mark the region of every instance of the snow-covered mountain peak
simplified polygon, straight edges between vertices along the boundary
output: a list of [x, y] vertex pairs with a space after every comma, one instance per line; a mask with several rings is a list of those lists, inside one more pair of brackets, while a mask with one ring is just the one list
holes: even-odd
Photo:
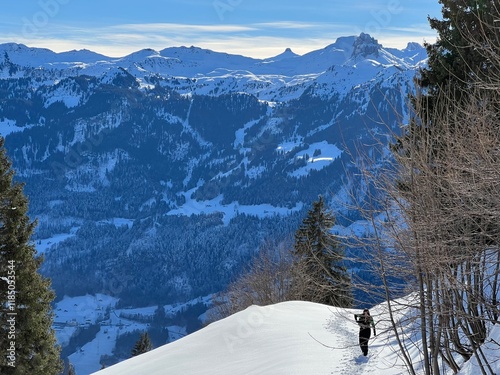
[[5, 43], [0, 45], [0, 49], [5, 53], [22, 51], [23, 50], [25, 51], [29, 49], [26, 45], [22, 44], [15, 43], [11, 42], [13, 43]]
[[388, 68], [392, 66], [396, 67], [401, 70], [416, 69], [427, 57], [425, 48], [417, 43], [411, 43], [403, 50], [392, 48], [384, 48], [376, 39], [365, 33], [361, 33], [359, 37], [356, 37], [353, 43], [351, 55], [344, 65], [349, 66], [353, 66], [359, 68], [364, 67], [369, 69], [374, 68]]
[[140, 86], [136, 78], [132, 75], [125, 69], [121, 67], [116, 67], [109, 70], [104, 73], [101, 77], [100, 81], [105, 84], [112, 85], [116, 87], [128, 88]]
[[427, 60], [427, 52], [425, 48], [420, 44], [415, 42], [411, 42], [409, 43], [408, 43], [406, 48], [402, 50], [402, 52], [406, 58], [408, 60], [417, 65]]
[[361, 33], [356, 39], [353, 44], [352, 58], [356, 59], [361, 58], [366, 58], [372, 56], [378, 57], [379, 51], [382, 47], [375, 38], [371, 37], [369, 34]]
[[10, 43], [0, 44], [0, 58], [22, 66], [37, 67], [49, 62], [55, 60], [56, 54], [54, 52], [44, 48], [36, 48], [28, 47], [24, 44]]
[[332, 44], [328, 45], [325, 49], [326, 50], [344, 51], [344, 53], [347, 59], [352, 53], [354, 44], [357, 38], [356, 36], [347, 36], [345, 37], [341, 37], [337, 38], [335, 42]]
[[310, 71], [316, 73], [322, 73], [335, 66], [357, 66], [374, 67], [377, 69], [380, 67], [394, 65], [401, 65], [406, 66], [406, 63], [394, 56], [389, 52], [385, 51], [381, 44], [375, 39], [368, 34], [362, 33], [358, 36], [339, 37], [334, 43], [329, 45], [322, 49], [311, 52], [294, 60], [299, 65], [298, 69], [303, 65], [307, 65]]
[[421, 51], [423, 47], [422, 46], [422, 45], [416, 42], [409, 42], [406, 47], [402, 50], [406, 52], [415, 51]]
[[139, 62], [151, 57], [155, 57], [160, 56], [160, 52], [150, 48], [146, 48], [148, 49], [143, 49], [139, 51], [134, 52], [118, 60], [120, 61], [124, 61]]
[[235, 55], [223, 52], [219, 52], [194, 46], [186, 47], [182, 46], [180, 47], [169, 47], [164, 49], [159, 52], [161, 56], [178, 58], [182, 60], [196, 60], [200, 61], [217, 59], [223, 61], [230, 61], [234, 60], [247, 63], [251, 62], [255, 62], [259, 60], [239, 55]]
[[292, 51], [291, 48], [286, 48], [285, 51], [273, 57], [265, 59], [264, 62], [268, 63], [270, 62], [274, 62], [287, 59], [299, 57], [300, 55], [297, 54]]
[[79, 50], [73, 50], [65, 52], [58, 53], [56, 54], [58, 62], [79, 63], [78, 62], [87, 64], [91, 63], [95, 63], [99, 61], [109, 60], [110, 57], [91, 51], [87, 49], [83, 49]]
[[86, 64], [91, 64], [99, 61], [110, 60], [109, 57], [86, 49], [78, 50], [73, 50], [65, 52], [57, 53], [45, 48], [29, 47], [23, 44], [10, 43], [0, 44], [0, 61], [4, 61], [8, 59], [9, 61], [22, 67], [49, 67], [53, 68], [59, 65], [65, 68], [69, 65]]

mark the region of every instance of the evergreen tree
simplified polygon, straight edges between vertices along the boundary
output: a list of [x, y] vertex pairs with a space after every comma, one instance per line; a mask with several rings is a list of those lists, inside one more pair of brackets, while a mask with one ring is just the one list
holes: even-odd
[[147, 332], [143, 332], [145, 333], [142, 333], [139, 339], [136, 343], [132, 351], [132, 356], [136, 356], [145, 353], [149, 351], [153, 348], [149, 336]]
[[[425, 44], [429, 58], [426, 67], [421, 69], [415, 81], [417, 88], [417, 93], [410, 98], [414, 112], [417, 118], [412, 119], [404, 135], [404, 139], [399, 139], [394, 146], [394, 151], [409, 156], [410, 151], [406, 145], [410, 144], [414, 148], [419, 148], [422, 143], [431, 139], [433, 143], [429, 159], [432, 164], [446, 147], [443, 143], [442, 125], [435, 117], [436, 112], [441, 111], [441, 103], [444, 97], [460, 108], [469, 104], [468, 94], [478, 82], [486, 84], [490, 81], [490, 77], [498, 75], [499, 69], [495, 59], [500, 39], [500, 30], [496, 25], [495, 16], [498, 12], [498, 5], [496, 1], [482, 0], [440, 0], [442, 7], [442, 19], [434, 18], [429, 19], [430, 26], [438, 33], [437, 41], [433, 44]], [[499, 94], [495, 90], [489, 90], [488, 96]], [[463, 124], [459, 121], [451, 125], [458, 128]], [[447, 117], [446, 128], [450, 122]]]
[[[435, 44], [425, 44], [429, 58], [427, 67], [421, 69], [419, 77], [415, 80], [418, 89], [416, 94], [411, 97], [413, 116], [404, 134], [396, 140], [393, 150], [399, 158], [414, 158], [415, 153], [425, 154], [427, 163], [437, 173], [445, 175], [450, 172], [444, 163], [448, 150], [453, 148], [453, 134], [466, 125], [462, 118], [471, 111], [497, 111], [497, 104], [500, 97], [496, 87], [492, 90], [487, 88], [492, 77], [497, 77], [499, 71], [497, 55], [500, 41], [500, 30], [497, 26], [497, 17], [499, 10], [497, 2], [486, 0], [438, 0], [442, 5], [442, 19], [429, 18], [430, 25], [439, 35]], [[449, 187], [444, 184], [435, 190], [445, 208], [453, 204], [449, 200]], [[399, 180], [397, 184], [401, 190], [411, 194], [408, 182]], [[476, 107], [471, 106], [470, 96], [473, 91], [479, 96]], [[466, 227], [474, 227], [474, 223], [466, 220], [462, 225]], [[442, 115], [443, 110], [449, 111], [450, 115]], [[462, 112], [459, 116], [451, 114]]]
[[[497, 26], [498, 2], [489, 0], [440, 0], [442, 7], [442, 18], [429, 18], [430, 27], [438, 33], [437, 41], [433, 44], [425, 44], [429, 58], [427, 66], [421, 69], [419, 76], [415, 81], [418, 89], [417, 94], [411, 98], [413, 109], [419, 119], [410, 123], [406, 136], [418, 137], [417, 141], [412, 144], [417, 147], [420, 141], [431, 136], [434, 143], [431, 159], [435, 159], [446, 146], [442, 144], [442, 126], [435, 118], [436, 111], [441, 111], [440, 104], [444, 96], [453, 102], [453, 106], [457, 106], [463, 110], [465, 106], [469, 105], [469, 94], [473, 88], [479, 84], [486, 85], [490, 82], [491, 77], [498, 75], [499, 69], [496, 59], [500, 38], [500, 30]], [[498, 98], [498, 93], [495, 89], [488, 92], [488, 96], [496, 95]], [[462, 122], [458, 121], [452, 125], [457, 128], [462, 126]]]
[[[498, 79], [500, 72], [498, 53], [500, 46], [500, 29], [498, 25], [499, 6], [497, 1], [481, 0], [440, 0], [442, 7], [442, 19], [433, 18], [429, 19], [430, 25], [438, 34], [437, 43], [426, 45], [429, 57], [428, 66], [420, 71], [420, 78], [415, 81], [420, 89], [412, 99], [414, 117], [410, 123], [405, 134], [397, 142], [395, 150], [400, 158], [415, 159], [415, 154], [424, 155], [426, 166], [420, 169], [420, 176], [426, 167], [440, 178], [440, 182], [434, 190], [436, 198], [445, 209], [456, 204], [450, 196], [450, 188], [446, 179], [451, 169], [447, 160], [450, 150], [455, 150], [460, 131], [477, 131], [476, 123], [492, 114], [497, 114], [500, 95], [498, 88]], [[494, 243], [492, 234], [497, 232], [496, 218], [477, 218], [472, 216], [468, 217], [453, 218], [449, 231], [452, 241], [457, 227], [466, 232], [474, 232], [487, 246]], [[472, 111], [477, 113], [477, 122], [464, 121]], [[411, 194], [408, 182], [398, 181], [399, 187]], [[493, 132], [498, 132], [499, 128], [497, 121], [491, 120]], [[464, 180], [471, 172], [461, 171]], [[463, 205], [468, 200], [464, 196]]]
[[28, 201], [24, 195], [22, 184], [13, 182], [14, 173], [4, 147], [4, 140], [0, 137], [0, 279], [0, 303], [2, 307], [0, 311], [0, 373], [4, 375], [14, 374], [18, 375], [35, 374], [46, 375], [59, 374], [62, 369], [60, 354], [52, 327], [52, 318], [51, 303], [55, 296], [50, 287], [50, 281], [39, 274], [38, 270], [42, 262], [42, 257], [36, 255], [36, 250], [30, 239], [36, 224], [27, 217]]
[[163, 305], [159, 304], [157, 309], [155, 311], [153, 316], [152, 325], [155, 328], [163, 328], [166, 323], [167, 319], [164, 307]]
[[159, 304], [157, 309], [156, 309], [152, 320], [151, 327], [149, 331], [149, 337], [152, 344], [157, 345], [162, 345], [168, 342], [169, 337], [169, 333], [166, 327], [167, 323], [167, 318], [163, 304]]
[[490, 61], [485, 57], [489, 49], [494, 48], [492, 41], [499, 40], [500, 32], [498, 27], [485, 27], [485, 25], [495, 25], [494, 15], [498, 2], [485, 0], [440, 0], [442, 7], [442, 19], [429, 18], [430, 25], [438, 34], [438, 38], [435, 44], [425, 44], [429, 57], [428, 66], [421, 71], [421, 79], [416, 82], [423, 88], [428, 89], [428, 94], [434, 94], [445, 86], [454, 85], [457, 89], [466, 87], [470, 82], [487, 78], [491, 69], [495, 69], [494, 62]]
[[335, 217], [331, 212], [326, 210], [323, 198], [320, 196], [318, 201], [314, 202], [312, 208], [295, 234], [294, 254], [300, 264], [300, 268], [306, 274], [299, 278], [303, 286], [297, 289], [303, 290], [303, 299], [335, 306], [348, 307], [352, 305], [352, 292], [351, 281], [343, 262], [344, 254], [335, 235], [330, 232], [335, 223]]

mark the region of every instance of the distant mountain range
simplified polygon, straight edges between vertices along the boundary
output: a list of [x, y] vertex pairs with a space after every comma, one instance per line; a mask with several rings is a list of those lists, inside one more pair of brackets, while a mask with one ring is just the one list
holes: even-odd
[[346, 171], [356, 171], [356, 152], [364, 152], [382, 163], [387, 154], [372, 147], [374, 133], [387, 143], [387, 132], [398, 129], [407, 117], [406, 102], [416, 70], [426, 62], [425, 48], [412, 42], [403, 50], [385, 48], [367, 34], [342, 38], [322, 49], [300, 56], [287, 49], [276, 57], [257, 59], [191, 47], [172, 47], [159, 51], [145, 49], [120, 58], [111, 58], [85, 50], [59, 53], [12, 43], [0, 45], [0, 134], [6, 138], [6, 146], [19, 179], [26, 182], [25, 191], [30, 200], [30, 216], [39, 220], [35, 241], [39, 251], [45, 253], [43, 272], [50, 276], [58, 297], [102, 293], [119, 299], [119, 306], [139, 306], [184, 301], [220, 291], [240, 272], [261, 245], [268, 240], [279, 241], [294, 233], [311, 204], [321, 193], [339, 217], [339, 231], [361, 217], [344, 207], [351, 187], [361, 203], [366, 187], [346, 178]]
[[[138, 79], [153, 74], [181, 77], [217, 76], [219, 72], [228, 71], [228, 73], [251, 73], [255, 75], [269, 75], [288, 76], [320, 74], [332, 66], [354, 66], [362, 60], [369, 59], [375, 64], [392, 65], [411, 69], [426, 59], [426, 50], [418, 43], [409, 43], [405, 49], [384, 48], [366, 33], [357, 37], [353, 36], [337, 38], [336, 42], [320, 50], [313, 51], [304, 55], [297, 55], [288, 48], [277, 56], [265, 59], [258, 59], [208, 50], [195, 47], [171, 47], [158, 51], [151, 49], [144, 49], [120, 58], [112, 58], [86, 50], [76, 50], [60, 53], [40, 48], [31, 48], [21, 44], [11, 43], [0, 45], [2, 69], [2, 78], [6, 78], [26, 76], [30, 69], [57, 70], [64, 76], [83, 75], [99, 76], [114, 68], [125, 68]], [[23, 71], [14, 74], [5, 69], [10, 66], [24, 67]]]

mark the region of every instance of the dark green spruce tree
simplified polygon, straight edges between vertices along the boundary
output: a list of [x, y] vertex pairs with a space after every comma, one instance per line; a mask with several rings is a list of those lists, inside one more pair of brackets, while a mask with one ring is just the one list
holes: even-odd
[[429, 58], [427, 67], [422, 69], [420, 78], [417, 82], [419, 86], [427, 90], [428, 95], [435, 95], [446, 86], [454, 86], [454, 94], [467, 93], [463, 90], [472, 81], [487, 79], [492, 69], [497, 70], [493, 61], [488, 59], [488, 51], [496, 48], [492, 41], [499, 41], [500, 33], [495, 19], [499, 5], [497, 1], [485, 0], [440, 0], [442, 7], [442, 18], [429, 18], [430, 25], [439, 35], [435, 44], [425, 44]]
[[[417, 91], [411, 98], [413, 116], [403, 135], [397, 139], [392, 149], [401, 158], [413, 158], [416, 153], [427, 155], [427, 163], [432, 166], [442, 165], [453, 142], [453, 132], [465, 126], [458, 116], [452, 116], [451, 113], [471, 111], [470, 93], [481, 91], [481, 100], [477, 100], [481, 106], [489, 106], [491, 111], [497, 112], [500, 93], [497, 89], [480, 89], [489, 85], [490, 77], [498, 77], [500, 70], [497, 57], [500, 46], [500, 29], [497, 24], [500, 7], [498, 1], [482, 0], [438, 0], [442, 5], [442, 18], [429, 18], [430, 27], [438, 33], [437, 42], [425, 45], [429, 57], [427, 66], [420, 70], [415, 81]], [[441, 195], [445, 206], [452, 204], [446, 201], [449, 189], [445, 186], [435, 193]], [[403, 191], [412, 192], [406, 181], [397, 181], [398, 187]], [[447, 110], [451, 115], [442, 115]], [[443, 168], [444, 174], [447, 168]]]
[[139, 339], [136, 343], [134, 347], [131, 352], [132, 356], [136, 356], [145, 353], [149, 351], [153, 348], [151, 341], [147, 332], [143, 332], [145, 333], [142, 333]]
[[336, 237], [331, 231], [335, 223], [335, 218], [331, 211], [326, 210], [323, 198], [320, 196], [313, 206], [295, 234], [294, 254], [296, 258], [304, 277], [300, 277], [301, 282], [306, 284], [298, 288], [303, 291], [302, 299], [334, 306], [350, 307], [353, 301], [351, 280], [343, 263], [344, 253]]
[[5, 375], [53, 375], [60, 374], [62, 367], [59, 348], [52, 328], [53, 316], [51, 306], [54, 296], [49, 280], [41, 276], [38, 271], [43, 259], [36, 255], [36, 250], [30, 239], [36, 224], [27, 217], [28, 201], [24, 195], [22, 184], [13, 181], [14, 173], [4, 147], [4, 140], [0, 136], [0, 298], [1, 302], [0, 319], [0, 374]]
[[[436, 121], [436, 112], [441, 112], [444, 99], [451, 100], [454, 106], [462, 106], [468, 103], [468, 95], [478, 82], [487, 83], [492, 75], [498, 76], [499, 69], [494, 58], [500, 46], [500, 30], [496, 17], [500, 9], [497, 1], [483, 0], [438, 0], [442, 5], [442, 18], [429, 18], [430, 27], [437, 32], [438, 36], [436, 43], [425, 45], [428, 55], [428, 65], [420, 70], [415, 80], [417, 91], [410, 99], [415, 115], [402, 138], [396, 141], [393, 150], [400, 154], [409, 156], [410, 151], [408, 147], [418, 148], [420, 143], [432, 139], [433, 144], [429, 162], [433, 163], [447, 145], [442, 145], [442, 122]], [[500, 95], [494, 90], [489, 90], [488, 95]], [[460, 127], [462, 123], [458, 122], [452, 126]]]

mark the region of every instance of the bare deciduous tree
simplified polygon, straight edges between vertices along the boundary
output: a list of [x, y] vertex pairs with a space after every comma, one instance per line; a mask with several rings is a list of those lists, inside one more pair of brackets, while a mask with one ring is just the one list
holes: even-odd
[[214, 321], [228, 316], [244, 309], [252, 305], [258, 305], [262, 306], [281, 302], [289, 300], [297, 299], [301, 292], [297, 289], [301, 287], [301, 283], [292, 283], [292, 280], [297, 280], [301, 273], [299, 269], [294, 265], [291, 253], [291, 240], [280, 244], [266, 243], [260, 250], [258, 254], [251, 263], [247, 271], [230, 284], [227, 290], [215, 298], [214, 303], [214, 307], [209, 314], [208, 321]]

